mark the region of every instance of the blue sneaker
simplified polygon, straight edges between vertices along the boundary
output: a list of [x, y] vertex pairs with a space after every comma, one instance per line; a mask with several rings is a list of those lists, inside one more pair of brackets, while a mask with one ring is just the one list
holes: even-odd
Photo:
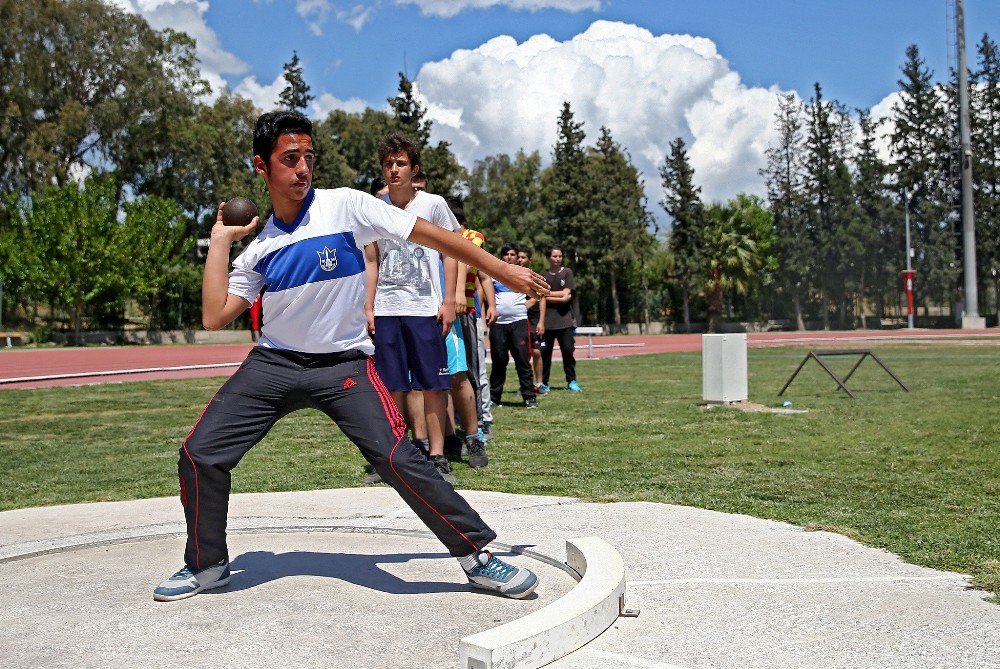
[[509, 564], [493, 556], [489, 550], [482, 550], [476, 557], [480, 564], [466, 573], [472, 587], [490, 591], [512, 598], [524, 598], [531, 594], [537, 586], [538, 582], [537, 576], [527, 568], [519, 567]]
[[228, 560], [223, 560], [218, 563], [196, 573], [186, 566], [184, 567], [154, 589], [153, 597], [154, 601], [172, 601], [191, 597], [202, 591], [222, 587], [229, 583], [231, 575]]
[[575, 379], [568, 384], [568, 388], [571, 392], [578, 393], [582, 392], [582, 389], [579, 385]]

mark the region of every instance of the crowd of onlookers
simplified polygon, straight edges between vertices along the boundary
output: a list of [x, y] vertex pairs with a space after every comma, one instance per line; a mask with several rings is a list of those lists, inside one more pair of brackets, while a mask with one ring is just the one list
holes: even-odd
[[[538, 396], [548, 393], [553, 345], [559, 341], [568, 390], [579, 393], [573, 350], [573, 292], [575, 285], [572, 270], [563, 267], [563, 250], [555, 245], [546, 251], [549, 267], [543, 273], [552, 291], [547, 298], [536, 299], [514, 291], [476, 269], [440, 256], [434, 251], [409, 242], [401, 245], [379, 242], [366, 249], [366, 263], [369, 274], [369, 328], [375, 342], [375, 358], [381, 375], [403, 407], [412, 440], [429, 458], [445, 479], [454, 482], [450, 461], [465, 457], [473, 469], [488, 466], [487, 443], [493, 438], [496, 410], [504, 404], [502, 395], [512, 357], [524, 408], [538, 408]], [[383, 176], [372, 183], [370, 193], [447, 229], [456, 231], [476, 246], [485, 247], [485, 235], [468, 227], [463, 204], [456, 198], [445, 199], [427, 192], [427, 175], [420, 171], [419, 151], [406, 137], [390, 134], [380, 147]], [[500, 247], [499, 257], [506, 262], [531, 267], [532, 249], [507, 242]], [[431, 331], [442, 341], [447, 366], [434, 367], [439, 358], [432, 349], [440, 348]], [[364, 481], [371, 483], [380, 481], [379, 475], [371, 471]], [[383, 326], [402, 329], [387, 337]], [[426, 297], [436, 300], [438, 308], [430, 309]], [[492, 364], [487, 374], [487, 353]]]

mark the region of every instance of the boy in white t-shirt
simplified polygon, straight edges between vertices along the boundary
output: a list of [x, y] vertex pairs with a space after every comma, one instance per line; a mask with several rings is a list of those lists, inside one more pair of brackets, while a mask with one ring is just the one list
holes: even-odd
[[[440, 256], [437, 250], [411, 242], [387, 239], [366, 250], [368, 295], [365, 309], [376, 348], [375, 363], [380, 376], [400, 410], [404, 410], [406, 393], [421, 392], [431, 462], [447, 481], [454, 483], [455, 479], [444, 451], [447, 394], [451, 387], [445, 338], [455, 319], [454, 301], [458, 262], [453, 258], [445, 256], [443, 286], [439, 266]], [[411, 178], [419, 172], [420, 154], [417, 145], [400, 133], [390, 133], [379, 142], [378, 155], [383, 177], [389, 189], [388, 198], [392, 205], [420, 217], [449, 232], [458, 232], [458, 223], [444, 199], [437, 195], [414, 189]]]

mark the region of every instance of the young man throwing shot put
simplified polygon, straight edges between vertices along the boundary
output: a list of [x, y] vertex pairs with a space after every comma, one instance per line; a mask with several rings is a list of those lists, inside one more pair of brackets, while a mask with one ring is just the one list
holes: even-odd
[[300, 408], [315, 407], [328, 415], [461, 564], [473, 586], [517, 598], [528, 596], [538, 583], [531, 570], [504, 563], [484, 548], [496, 535], [406, 438], [404, 421], [374, 368], [371, 356], [374, 349], [366, 327], [364, 245], [380, 239], [411, 240], [480, 267], [509, 284], [533, 294], [545, 294], [546, 287], [540, 276], [522, 268], [505, 265], [455, 234], [352, 188], [317, 190], [311, 188], [314, 154], [311, 121], [296, 112], [274, 112], [259, 117], [253, 134], [254, 166], [268, 187], [275, 214], [228, 270], [231, 245], [254, 231], [257, 220], [242, 228], [222, 224], [222, 204], [211, 235], [203, 282], [203, 324], [208, 329], [221, 329], [245, 311], [264, 286], [264, 309], [268, 315], [260, 340], [239, 370], [218, 391], [184, 440], [179, 457], [180, 493], [188, 528], [183, 568], [154, 589], [154, 600], [173, 601], [228, 584], [230, 575], [226, 528], [232, 469], [281, 417]]

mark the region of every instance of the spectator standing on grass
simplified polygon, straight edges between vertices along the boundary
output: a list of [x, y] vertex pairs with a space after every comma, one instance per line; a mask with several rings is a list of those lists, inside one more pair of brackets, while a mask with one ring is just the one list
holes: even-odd
[[[457, 261], [449, 256], [444, 258], [444, 283], [440, 280], [439, 252], [412, 242], [386, 239], [365, 251], [368, 293], [365, 308], [370, 330], [374, 332], [375, 362], [380, 376], [401, 411], [406, 407], [406, 393], [420, 392], [431, 461], [445, 480], [455, 482], [454, 476], [444, 452], [447, 394], [451, 387], [445, 339], [455, 319], [454, 309]], [[389, 133], [378, 144], [378, 156], [391, 204], [428, 221], [459, 238], [457, 221], [442, 197], [414, 189], [411, 178], [420, 171], [420, 152], [416, 144], [400, 133]]]
[[[527, 408], [537, 408], [537, 401], [531, 375], [530, 358], [532, 334], [528, 325], [526, 301], [528, 295], [517, 291], [494, 279], [493, 283], [496, 298], [497, 320], [490, 328], [489, 332], [491, 361], [490, 382], [491, 401], [495, 407], [500, 406], [509, 359], [513, 357], [522, 397]], [[500, 249], [499, 258], [508, 264], [517, 265], [517, 249], [514, 244], [506, 243]]]
[[408, 240], [487, 268], [490, 272], [522, 290], [545, 293], [544, 280], [521, 267], [511, 268], [424, 219], [349, 188], [313, 190], [312, 184], [314, 152], [310, 119], [294, 111], [264, 113], [256, 122], [253, 139], [253, 166], [266, 183], [274, 211], [262, 231], [229, 266], [232, 245], [252, 233], [260, 221], [256, 217], [246, 226], [227, 226], [222, 222], [224, 203], [219, 206], [204, 269], [202, 300], [203, 326], [214, 331], [231, 323], [248, 308], [264, 286], [267, 317], [260, 340], [245, 362], [214, 396], [184, 440], [179, 455], [180, 496], [188, 529], [183, 567], [153, 590], [156, 601], [174, 601], [229, 584], [231, 576], [226, 531], [232, 470], [282, 416], [310, 406], [327, 414], [453, 555], [473, 586], [513, 597], [527, 597], [539, 581], [529, 570], [508, 565], [484, 549], [497, 536], [405, 436], [405, 423], [370, 358], [375, 349], [368, 335], [365, 308], [367, 276], [362, 247], [379, 239]]
[[[475, 327], [474, 318], [470, 313], [474, 306], [469, 304], [466, 297], [466, 285], [469, 275], [475, 276], [476, 270], [459, 261], [456, 278], [455, 297], [452, 307], [455, 311], [455, 322], [445, 338], [448, 361], [448, 371], [451, 376], [451, 388], [450, 395], [452, 411], [448, 411], [445, 441], [445, 454], [455, 457], [468, 456], [470, 467], [477, 469], [486, 467], [488, 463], [482, 432], [479, 426], [480, 416], [473, 377], [470, 373], [470, 358], [468, 349], [474, 342], [470, 330]], [[464, 239], [469, 239], [464, 235], [465, 227], [457, 214], [464, 214], [454, 202], [448, 200], [448, 206], [455, 218]], [[460, 420], [464, 432], [464, 441], [456, 435], [456, 426]], [[444, 268], [442, 263], [441, 272], [444, 281]], [[478, 383], [478, 374], [474, 378]]]
[[544, 334], [542, 350], [543, 370], [543, 388], [548, 392], [549, 386], [554, 342], [558, 341], [562, 357], [562, 362], [568, 389], [573, 392], [581, 392], [576, 376], [574, 351], [575, 347], [574, 332], [576, 325], [572, 304], [575, 281], [572, 270], [563, 266], [564, 256], [562, 248], [558, 246], [551, 246], [547, 253], [549, 268], [541, 273], [550, 286], [550, 294], [545, 297], [546, 307], [546, 316], [544, 320]]
[[[544, 327], [546, 307], [545, 298], [537, 299], [529, 297], [526, 304], [529, 324], [535, 343], [541, 342], [544, 334]], [[543, 382], [543, 371], [540, 345], [533, 345], [531, 351], [531, 361], [533, 384], [537, 394], [542, 395], [548, 393], [548, 389]], [[521, 246], [518, 250], [518, 264], [524, 267], [531, 268], [532, 252], [529, 247]]]
[[[422, 398], [420, 393], [410, 392], [406, 394], [404, 415], [411, 434], [411, 441], [425, 456], [429, 456], [429, 450]], [[392, 204], [388, 197], [388, 187], [382, 176], [376, 176], [370, 185], [370, 194]], [[365, 467], [366, 475], [363, 479], [364, 484], [375, 484], [383, 482], [379, 473], [370, 464]], [[378, 247], [376, 241], [365, 248], [366, 256], [366, 267], [374, 259], [376, 273], [377, 269]], [[369, 326], [369, 336], [374, 337], [373, 324]]]
[[[460, 271], [457, 292], [461, 292], [465, 299], [464, 312], [456, 318], [462, 322], [467, 356], [468, 374], [474, 390], [477, 403], [477, 427], [482, 439], [493, 418], [489, 410], [489, 386], [486, 378], [485, 343], [485, 334], [484, 323], [488, 325], [495, 321], [495, 298], [492, 281], [480, 272], [478, 268], [465, 266], [460, 263], [460, 270], [463, 266], [467, 269], [463, 277]], [[481, 249], [485, 244], [485, 237], [481, 232], [468, 228], [466, 215], [462, 204], [457, 198], [450, 198], [448, 202], [459, 223], [459, 228], [463, 237]], [[483, 299], [479, 298], [480, 288], [483, 293]]]

